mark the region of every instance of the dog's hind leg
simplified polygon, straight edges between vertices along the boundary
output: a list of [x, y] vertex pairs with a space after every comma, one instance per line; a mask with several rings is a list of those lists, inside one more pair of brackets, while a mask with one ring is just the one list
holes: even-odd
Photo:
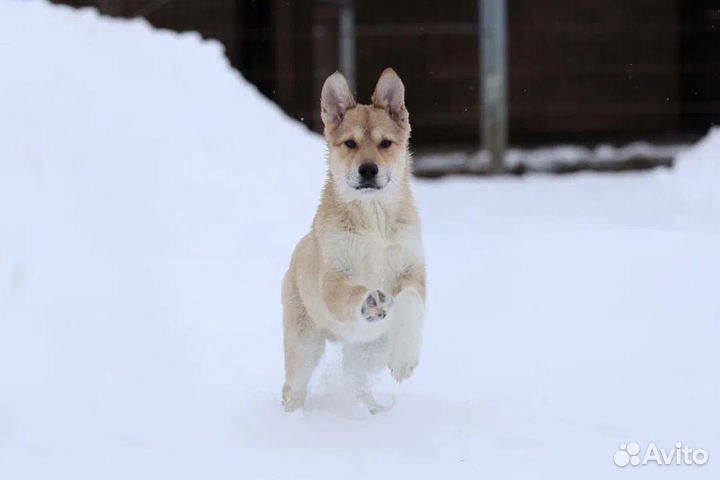
[[298, 296], [292, 295], [283, 297], [284, 322], [285, 382], [282, 391], [282, 397], [283, 405], [286, 411], [292, 411], [303, 406], [307, 393], [307, 386], [310, 379], [323, 354], [325, 346], [325, 337], [322, 333], [312, 322]]
[[369, 375], [380, 371], [386, 366], [388, 359], [388, 338], [384, 336], [379, 339], [366, 343], [343, 345], [343, 369], [355, 396], [362, 403], [374, 414], [389, 408], [378, 403], [375, 399], [370, 388]]

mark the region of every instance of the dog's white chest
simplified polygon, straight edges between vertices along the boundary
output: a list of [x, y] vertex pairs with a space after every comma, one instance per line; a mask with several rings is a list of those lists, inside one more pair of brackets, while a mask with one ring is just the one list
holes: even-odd
[[389, 290], [400, 275], [410, 267], [413, 262], [416, 241], [411, 235], [402, 232], [387, 238], [373, 233], [366, 234], [346, 233], [336, 238], [332, 250], [340, 267], [348, 274], [353, 283], [364, 285], [371, 289]]

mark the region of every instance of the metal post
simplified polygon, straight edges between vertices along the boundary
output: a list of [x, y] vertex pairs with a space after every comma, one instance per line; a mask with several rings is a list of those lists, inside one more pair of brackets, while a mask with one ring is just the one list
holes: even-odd
[[504, 158], [507, 145], [508, 130], [507, 125], [507, 15], [506, 0], [478, 0], [478, 24], [482, 31], [478, 34], [480, 58], [480, 132], [483, 149], [491, 156], [491, 169], [493, 173], [501, 173], [504, 169]]
[[340, 69], [346, 78], [352, 91], [356, 88], [355, 67], [355, 24], [354, 5], [352, 0], [345, 0], [342, 4], [340, 11], [339, 30], [340, 41], [339, 44], [339, 63]]

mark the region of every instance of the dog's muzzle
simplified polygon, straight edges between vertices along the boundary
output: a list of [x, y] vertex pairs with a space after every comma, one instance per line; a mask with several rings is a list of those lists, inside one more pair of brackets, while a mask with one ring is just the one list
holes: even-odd
[[356, 190], [363, 191], [369, 191], [380, 190], [382, 187], [373, 182], [373, 183], [364, 182], [359, 184], [355, 187]]

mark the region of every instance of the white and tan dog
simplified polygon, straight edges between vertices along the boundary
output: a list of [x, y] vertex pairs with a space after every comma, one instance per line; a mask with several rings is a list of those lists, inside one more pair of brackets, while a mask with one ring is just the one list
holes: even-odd
[[283, 283], [285, 371], [286, 378], [282, 393], [284, 407], [290, 412], [304, 404], [308, 382], [323, 353], [326, 339], [343, 342], [343, 365], [359, 397], [373, 413], [381, 409], [370, 393], [368, 374], [379, 371], [387, 365], [396, 381], [401, 381], [409, 377], [417, 365], [421, 346], [425, 296], [425, 271], [420, 221], [411, 190], [411, 162], [408, 146], [410, 131], [409, 116], [404, 104], [404, 85], [393, 69], [386, 69], [379, 79], [370, 105], [356, 104], [344, 76], [337, 71], [324, 82], [321, 98], [321, 115], [328, 147], [329, 174], [311, 230], [297, 245]]

